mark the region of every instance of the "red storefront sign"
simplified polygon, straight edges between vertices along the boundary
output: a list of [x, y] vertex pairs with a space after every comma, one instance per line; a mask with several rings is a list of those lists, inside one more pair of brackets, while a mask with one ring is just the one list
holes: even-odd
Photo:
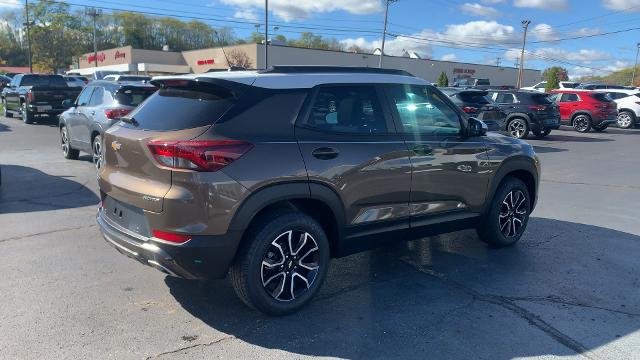
[[197, 60], [197, 65], [201, 66], [204, 65], [211, 65], [215, 63], [214, 59], [204, 59], [200, 60]]
[[94, 63], [96, 60], [100, 62], [104, 62], [106, 58], [106, 55], [103, 53], [99, 53], [101, 54], [93, 55], [89, 55], [87, 59], [88, 62], [90, 63]]
[[126, 57], [126, 53], [117, 51], [116, 52], [114, 57], [116, 60], [120, 58], [124, 58]]

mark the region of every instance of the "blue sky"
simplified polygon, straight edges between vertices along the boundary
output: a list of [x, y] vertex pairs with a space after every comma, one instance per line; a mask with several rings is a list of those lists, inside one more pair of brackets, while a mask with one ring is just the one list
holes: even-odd
[[[632, 65], [635, 57], [635, 45], [640, 39], [640, 30], [628, 31], [616, 34], [569, 40], [564, 39], [640, 27], [640, 0], [400, 0], [390, 5], [387, 52], [397, 56], [405, 50], [417, 52], [423, 57], [467, 62], [495, 64], [499, 56], [502, 65], [513, 66], [522, 36], [521, 19], [532, 20], [529, 29], [526, 66], [541, 69], [553, 65], [565, 66], [573, 76], [610, 71]], [[379, 47], [383, 22], [383, 0], [270, 0], [270, 23], [279, 27], [276, 33], [295, 38], [303, 31], [312, 31], [327, 37], [334, 37], [348, 45], [356, 45], [367, 48]], [[71, 4], [100, 6], [108, 8], [128, 9], [176, 16], [204, 18], [206, 22], [219, 26], [231, 26], [239, 36], [247, 36], [264, 17], [264, 0], [113, 0], [103, 1], [69, 0]], [[0, 7], [18, 6], [19, 0], [0, 0]]]

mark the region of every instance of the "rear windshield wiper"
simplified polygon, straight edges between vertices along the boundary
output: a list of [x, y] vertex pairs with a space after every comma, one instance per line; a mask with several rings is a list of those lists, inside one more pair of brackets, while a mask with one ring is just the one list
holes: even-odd
[[137, 127], [139, 124], [137, 120], [134, 119], [136, 118], [130, 117], [122, 117], [120, 120], [124, 122], [132, 125]]

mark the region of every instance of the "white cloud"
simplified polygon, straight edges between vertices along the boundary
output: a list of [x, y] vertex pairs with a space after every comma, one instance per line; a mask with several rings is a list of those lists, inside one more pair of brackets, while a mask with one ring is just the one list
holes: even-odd
[[539, 41], [556, 41], [560, 38], [560, 34], [550, 25], [546, 24], [538, 24], [531, 30], [531, 34]]
[[612, 10], [630, 12], [640, 12], [640, 0], [602, 0], [602, 4], [604, 7]]
[[457, 60], [457, 56], [455, 54], [451, 53], [450, 54], [446, 54], [441, 57], [440, 60], [445, 61], [449, 61], [453, 62]]
[[[307, 18], [316, 13], [328, 13], [338, 11], [345, 11], [354, 14], [369, 14], [379, 12], [382, 10], [381, 0], [338, 1], [330, 0], [269, 0], [269, 9], [278, 17], [286, 21], [293, 20], [297, 18]], [[237, 7], [243, 10], [255, 10], [264, 9], [264, 0], [220, 0], [221, 3], [228, 5]]]
[[521, 8], [536, 8], [550, 10], [565, 10], [569, 8], [569, 4], [568, 0], [514, 0], [513, 6]]
[[[395, 38], [387, 38], [385, 45], [385, 55], [402, 56], [405, 52], [415, 52], [423, 58], [430, 58], [432, 51], [432, 47], [430, 44], [423, 42], [414, 40], [406, 37], [399, 36]], [[341, 44], [347, 48], [355, 46], [361, 49], [372, 50], [381, 47], [381, 40], [377, 40], [369, 41], [361, 37], [353, 39], [352, 38], [341, 40]], [[420, 34], [415, 34], [416, 36], [420, 36]]]
[[[443, 32], [436, 32], [426, 29], [420, 32], [404, 36], [399, 36], [387, 40], [385, 47], [385, 54], [392, 55], [402, 55], [404, 51], [415, 52], [424, 58], [429, 57], [432, 51], [432, 46], [442, 45], [452, 47], [466, 48], [470, 46], [470, 43], [484, 45], [492, 45], [517, 42], [518, 38], [513, 27], [501, 24], [494, 21], [474, 21], [463, 24], [456, 24], [448, 25]], [[345, 47], [356, 46], [367, 49], [373, 49], [381, 47], [381, 40], [368, 41], [363, 38], [351, 38], [340, 41]]]
[[628, 61], [616, 60], [613, 63], [602, 68], [600, 67], [597, 68], [581, 66], [576, 66], [570, 69], [569, 70], [569, 77], [573, 80], [585, 76], [598, 76], [605, 75], [609, 73], [621, 70], [630, 66], [630, 64]]
[[254, 21], [258, 22], [258, 16], [255, 10], [253, 9], [243, 9], [245, 10], [240, 10], [235, 12], [234, 17], [240, 19]]
[[[569, 51], [564, 49], [548, 47], [549, 48], [541, 48], [525, 52], [525, 60], [533, 61], [531, 60], [539, 61], [558, 60], [578, 63], [585, 65], [600, 61], [608, 61], [612, 59], [611, 54], [593, 49], [582, 49], [575, 51]], [[511, 49], [505, 52], [504, 57], [507, 59], [514, 59], [520, 57], [520, 49]]]
[[572, 36], [586, 36], [597, 35], [602, 33], [602, 30], [598, 28], [581, 28], [581, 29], [574, 31], [569, 34]]
[[494, 8], [486, 6], [476, 3], [465, 3], [460, 6], [460, 10], [464, 13], [470, 15], [479, 17], [494, 18], [500, 16], [500, 12]]
[[23, 6], [23, 3], [19, 0], [2, 0], [4, 1], [0, 2], [0, 9], [3, 8], [19, 8]]

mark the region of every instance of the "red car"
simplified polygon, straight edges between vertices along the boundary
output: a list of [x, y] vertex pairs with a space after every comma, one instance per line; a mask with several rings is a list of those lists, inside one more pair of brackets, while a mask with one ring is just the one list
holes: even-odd
[[550, 99], [558, 104], [560, 109], [561, 124], [572, 126], [577, 131], [583, 133], [589, 132], [592, 129], [596, 131], [602, 131], [612, 124], [616, 122], [617, 114], [617, 105], [607, 94], [584, 90], [565, 89], [567, 90], [553, 90]]

